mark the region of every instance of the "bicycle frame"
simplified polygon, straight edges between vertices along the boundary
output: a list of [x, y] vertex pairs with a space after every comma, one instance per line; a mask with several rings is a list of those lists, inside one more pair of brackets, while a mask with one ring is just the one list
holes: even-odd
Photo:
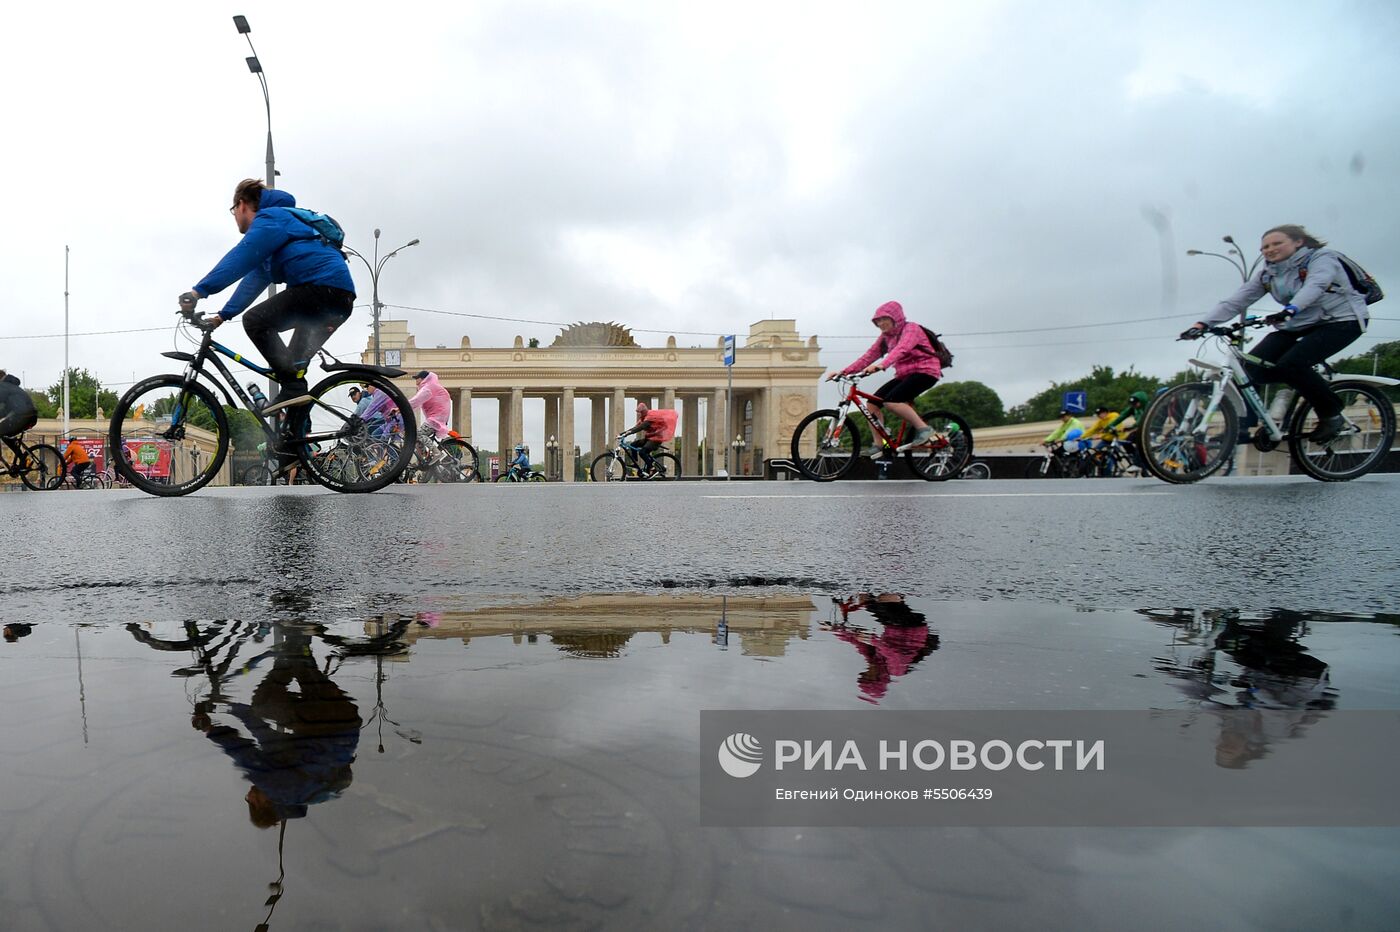
[[883, 445], [893, 448], [900, 446], [909, 425], [901, 420], [901, 425], [898, 433], [892, 436], [883, 423], [883, 419], [872, 412], [870, 402], [882, 401], [878, 397], [858, 389], [854, 378], [843, 376], [839, 381], [846, 381], [848, 385], [847, 395], [838, 404], [836, 417], [833, 422], [829, 439], [834, 439], [840, 436], [839, 432], [853, 406], [860, 411], [870, 425], [873, 435], [878, 436]]

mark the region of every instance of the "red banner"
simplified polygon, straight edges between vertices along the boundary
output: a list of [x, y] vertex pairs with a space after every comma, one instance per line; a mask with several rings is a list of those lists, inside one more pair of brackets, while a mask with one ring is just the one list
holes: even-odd
[[70, 441], [76, 441], [85, 449], [92, 461], [93, 472], [100, 473], [106, 469], [105, 456], [106, 442], [104, 438], [72, 437]]
[[170, 477], [173, 449], [170, 440], [146, 439], [134, 440], [128, 439], [123, 441], [127, 460], [137, 472], [149, 478], [166, 479]]

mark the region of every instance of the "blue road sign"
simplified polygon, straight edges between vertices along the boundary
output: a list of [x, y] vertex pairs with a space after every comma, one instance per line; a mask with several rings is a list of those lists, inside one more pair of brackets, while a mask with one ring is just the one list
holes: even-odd
[[724, 337], [723, 352], [723, 361], [726, 366], [733, 366], [735, 362], [735, 335], [728, 335]]
[[1085, 413], [1087, 409], [1087, 395], [1085, 391], [1069, 391], [1064, 393], [1063, 397], [1062, 408], [1068, 410], [1072, 413], [1077, 414]]

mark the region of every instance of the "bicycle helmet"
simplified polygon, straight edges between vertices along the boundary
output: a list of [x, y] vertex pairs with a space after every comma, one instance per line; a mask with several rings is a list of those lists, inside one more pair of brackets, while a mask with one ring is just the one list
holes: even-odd
[[517, 454], [523, 453], [526, 447], [522, 444], [516, 444], [513, 451]]
[[1135, 391], [1129, 395], [1129, 402], [1132, 404], [1144, 406], [1148, 403], [1149, 397], [1145, 391]]

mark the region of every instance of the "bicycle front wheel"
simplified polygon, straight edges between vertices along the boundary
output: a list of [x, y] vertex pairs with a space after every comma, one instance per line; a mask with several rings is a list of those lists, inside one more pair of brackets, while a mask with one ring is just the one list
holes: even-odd
[[1142, 426], [1143, 459], [1151, 473], [1164, 481], [1180, 484], [1198, 481], [1211, 475], [1227, 463], [1237, 442], [1238, 416], [1228, 399], [1223, 399], [1217, 409], [1206, 415], [1215, 388], [1211, 382], [1196, 382], [1177, 386], [1157, 396], [1144, 414]]
[[609, 451], [599, 455], [593, 461], [590, 467], [590, 476], [594, 482], [608, 482], [623, 481], [627, 478], [625, 462], [613, 452]]
[[1057, 457], [1041, 457], [1028, 463], [1024, 472], [1024, 478], [1030, 479], [1053, 478], [1063, 478], [1064, 474], [1061, 462]]
[[467, 482], [476, 481], [479, 477], [479, 460], [477, 452], [471, 445], [463, 441], [448, 439], [440, 442], [439, 446], [445, 458], [437, 467], [438, 477], [442, 482]]
[[964, 419], [954, 413], [943, 411], [932, 411], [921, 415], [925, 421], [935, 432], [927, 443], [905, 452], [906, 462], [913, 472], [928, 481], [944, 481], [959, 475], [971, 460], [973, 448], [972, 431]]
[[1345, 481], [1364, 475], [1378, 467], [1390, 451], [1395, 433], [1394, 407], [1380, 387], [1361, 382], [1340, 381], [1329, 386], [1343, 404], [1342, 414], [1349, 424], [1344, 432], [1324, 443], [1318, 443], [1306, 436], [1319, 425], [1315, 411], [1305, 401], [1299, 404], [1290, 427], [1289, 448], [1293, 459], [1306, 474], [1321, 481]]
[[860, 452], [861, 441], [852, 418], [846, 417], [839, 420], [840, 412], [834, 409], [823, 409], [811, 413], [800, 422], [794, 432], [790, 452], [793, 463], [806, 478], [821, 482], [833, 481], [847, 475], [854, 467]]
[[109, 428], [108, 448], [118, 474], [144, 493], [160, 496], [181, 496], [195, 491], [210, 482], [220, 471], [228, 452], [230, 432], [226, 414], [211, 388], [197, 382], [186, 383], [184, 376], [171, 374], [151, 377], [132, 386], [117, 403]]
[[259, 463], [248, 467], [240, 474], [239, 484], [247, 486], [267, 486], [273, 484], [273, 474], [271, 468], [265, 463]]
[[54, 446], [47, 444], [38, 444], [26, 447], [19, 463], [20, 477], [25, 486], [36, 491], [57, 489], [63, 482], [66, 474], [66, 465], [62, 453]]
[[989, 466], [985, 463], [981, 462], [975, 462], [968, 465], [962, 472], [959, 477], [965, 479], [984, 480], [989, 479], [991, 474]]
[[[290, 410], [292, 443], [309, 476], [320, 485], [341, 493], [363, 493], [377, 491], [394, 482], [407, 467], [415, 448], [417, 430], [416, 419], [407, 398], [389, 378], [368, 370], [353, 369], [334, 372], [311, 389], [313, 403]], [[349, 389], [361, 386], [373, 387], [385, 399], [371, 406], [363, 417], [355, 413], [357, 403], [349, 397]]]

